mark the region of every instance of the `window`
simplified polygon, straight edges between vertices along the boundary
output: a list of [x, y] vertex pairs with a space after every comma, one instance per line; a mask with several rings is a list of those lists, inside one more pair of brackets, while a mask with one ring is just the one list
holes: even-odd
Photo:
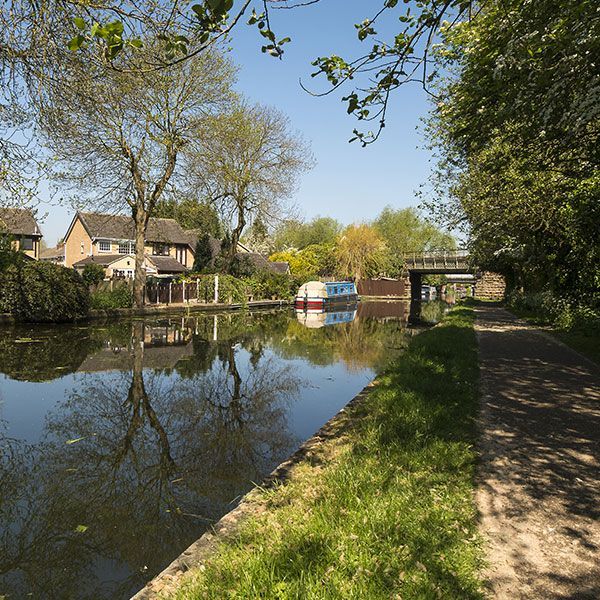
[[158, 243], [153, 245], [153, 255], [158, 256], [168, 256], [169, 254], [170, 249], [169, 245], [165, 244], [158, 244]]
[[133, 242], [120, 242], [119, 245], [119, 254], [134, 254], [135, 252], [135, 247]]
[[34, 249], [34, 242], [33, 238], [29, 237], [21, 237], [20, 244], [20, 249], [26, 251], [30, 251]]
[[83, 256], [84, 252], [84, 243], [85, 242], [81, 241], [80, 246], [80, 252]]
[[102, 252], [110, 252], [111, 250], [111, 243], [108, 241], [102, 240], [98, 242], [99, 251]]

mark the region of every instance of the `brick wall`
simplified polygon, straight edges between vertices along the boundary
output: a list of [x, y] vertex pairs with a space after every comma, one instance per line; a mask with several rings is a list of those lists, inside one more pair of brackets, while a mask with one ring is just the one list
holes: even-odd
[[488, 272], [484, 272], [477, 280], [475, 288], [475, 296], [481, 298], [500, 300], [504, 298], [506, 284], [503, 276], [496, 273]]

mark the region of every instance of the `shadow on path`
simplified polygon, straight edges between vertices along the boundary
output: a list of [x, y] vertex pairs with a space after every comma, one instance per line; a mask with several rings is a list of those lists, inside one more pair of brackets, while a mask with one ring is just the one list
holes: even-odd
[[481, 440], [477, 498], [483, 535], [488, 539], [489, 585], [494, 598], [600, 598], [600, 369], [569, 349], [523, 324], [501, 308], [481, 307], [476, 310], [480, 357], [482, 402], [480, 418]]

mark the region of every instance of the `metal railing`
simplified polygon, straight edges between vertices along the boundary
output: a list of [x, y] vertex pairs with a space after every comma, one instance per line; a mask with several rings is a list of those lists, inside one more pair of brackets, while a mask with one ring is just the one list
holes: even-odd
[[466, 250], [453, 250], [451, 251], [436, 251], [426, 252], [404, 253], [403, 258], [405, 265], [410, 269], [440, 269], [444, 268], [453, 269], [469, 268], [469, 252]]

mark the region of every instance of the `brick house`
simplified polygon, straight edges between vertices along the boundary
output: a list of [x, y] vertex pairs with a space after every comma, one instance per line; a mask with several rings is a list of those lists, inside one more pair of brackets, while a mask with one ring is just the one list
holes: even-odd
[[28, 209], [8, 208], [0, 208], [0, 234], [6, 234], [11, 237], [14, 249], [21, 251], [27, 256], [35, 260], [39, 259], [42, 234], [32, 211]]
[[[134, 223], [132, 217], [96, 213], [76, 212], [64, 239], [65, 266], [80, 269], [90, 263], [99, 264], [105, 268], [108, 277], [114, 276], [133, 277], [135, 260]], [[194, 260], [194, 252], [198, 237], [197, 232], [183, 229], [174, 219], [150, 218], [148, 224], [145, 243], [145, 268], [149, 274], [173, 274], [180, 273], [192, 268]]]

